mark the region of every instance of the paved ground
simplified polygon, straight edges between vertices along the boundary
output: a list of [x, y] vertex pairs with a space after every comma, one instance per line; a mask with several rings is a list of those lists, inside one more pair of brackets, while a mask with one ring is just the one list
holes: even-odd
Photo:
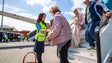
[[[0, 43], [0, 63], [22, 63], [23, 59], [23, 58], [25, 55], [26, 54], [30, 51], [33, 51], [34, 43], [35, 42], [10, 42], [6, 43]], [[42, 59], [43, 63], [59, 63], [59, 59], [57, 58], [56, 53], [57, 49], [56, 51], [56, 46], [50, 46], [49, 44], [45, 44], [45, 52], [43, 54]], [[73, 63], [83, 63], [74, 59], [74, 55], [71, 55], [70, 53], [69, 57], [68, 57], [70, 62]], [[26, 58], [26, 62], [27, 60], [32, 61], [34, 60], [34, 59], [33, 55], [30, 55]], [[71, 57], [73, 60], [70, 60]]]
[[[27, 43], [23, 42], [25, 43], [21, 42], [11, 42], [9, 43], [0, 43], [0, 63], [22, 63], [24, 55], [28, 52], [33, 50], [34, 42], [25, 42]], [[59, 60], [56, 55], [56, 46], [52, 46], [46, 45], [45, 49], [45, 53], [43, 55], [43, 60], [42, 58], [43, 62], [44, 63], [59, 63]], [[33, 57], [32, 56], [34, 55], [30, 55], [27, 57], [32, 57], [30, 60], [34, 60], [32, 58], [35, 58]], [[27, 59], [26, 60], [27, 62]]]

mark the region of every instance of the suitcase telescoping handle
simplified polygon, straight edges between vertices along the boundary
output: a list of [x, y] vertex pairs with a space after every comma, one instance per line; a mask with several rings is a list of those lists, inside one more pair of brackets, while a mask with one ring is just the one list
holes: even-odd
[[[23, 63], [37, 63], [37, 60], [36, 62], [37, 58], [37, 54], [34, 52], [28, 52], [23, 58]], [[25, 62], [25, 58], [28, 57], [26, 56], [30, 54], [33, 54], [35, 57], [34, 62]]]

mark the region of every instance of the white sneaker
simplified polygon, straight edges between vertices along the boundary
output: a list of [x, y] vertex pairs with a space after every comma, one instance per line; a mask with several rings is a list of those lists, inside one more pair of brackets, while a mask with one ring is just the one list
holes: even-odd
[[87, 50], [95, 50], [95, 47], [89, 46], [88, 48], [87, 46]]

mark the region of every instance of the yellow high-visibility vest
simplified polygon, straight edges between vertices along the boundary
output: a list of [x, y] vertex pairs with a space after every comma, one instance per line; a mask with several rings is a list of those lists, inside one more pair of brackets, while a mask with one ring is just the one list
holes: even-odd
[[[36, 26], [36, 35], [35, 39], [39, 42], [43, 42], [44, 41], [46, 37], [46, 33], [41, 33]], [[41, 20], [38, 24], [41, 26], [41, 29], [47, 29], [47, 27], [44, 23], [43, 24]]]

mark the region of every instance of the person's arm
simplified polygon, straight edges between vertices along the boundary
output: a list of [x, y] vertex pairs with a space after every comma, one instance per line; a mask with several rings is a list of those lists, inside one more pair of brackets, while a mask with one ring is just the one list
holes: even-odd
[[[109, 10], [106, 5], [100, 2], [97, 3], [97, 8], [99, 5], [101, 11], [101, 9], [102, 9], [104, 13], [103, 18], [105, 21], [106, 17], [107, 16], [112, 16], [112, 11]], [[98, 8], [98, 9], [99, 9], [99, 8]], [[112, 18], [112, 17], [111, 17], [111, 18]]]
[[50, 32], [49, 32], [47, 37], [49, 41], [50, 40], [51, 40], [58, 36], [60, 34], [62, 25], [61, 25], [60, 21], [61, 23], [61, 17], [60, 16], [56, 16], [54, 19], [54, 23], [52, 31], [51, 29]]
[[84, 23], [84, 19], [85, 21], [83, 14], [80, 14], [80, 20], [81, 18], [80, 25], [83, 25]]
[[112, 16], [112, 11], [109, 10], [105, 4], [102, 3], [98, 4], [102, 6], [104, 11], [106, 14], [106, 16]]
[[38, 31], [42, 32], [40, 33], [45, 33], [49, 31], [48, 29], [42, 29], [39, 23], [37, 24], [36, 25], [36, 29], [38, 29]]
[[48, 29], [40, 29], [40, 32], [42, 33], [46, 33], [50, 30]]
[[112, 19], [112, 11], [108, 12], [107, 11], [106, 16], [111, 16]]
[[107, 12], [109, 12], [109, 10], [106, 5], [101, 2], [98, 2], [97, 5], [99, 5], [104, 9], [102, 10], [106, 13]]

